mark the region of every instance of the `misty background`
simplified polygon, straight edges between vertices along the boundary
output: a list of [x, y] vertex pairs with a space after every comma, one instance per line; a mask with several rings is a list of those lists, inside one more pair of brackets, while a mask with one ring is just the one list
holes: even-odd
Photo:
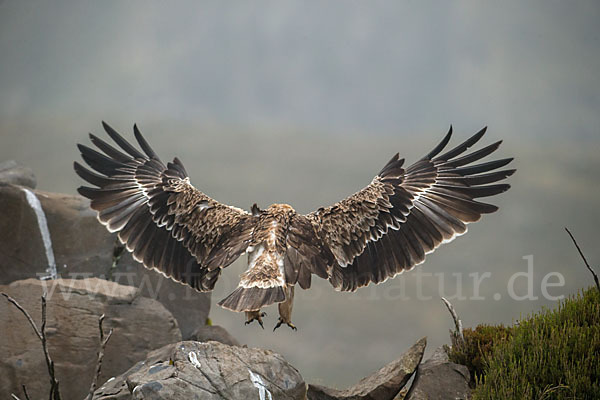
[[[563, 228], [570, 227], [593, 266], [600, 264], [598, 240], [600, 186], [597, 175], [600, 166], [600, 4], [595, 1], [420, 2], [412, 1], [245, 2], [55, 1], [0, 1], [0, 161], [11, 158], [34, 169], [40, 190], [74, 193], [81, 182], [72, 170], [72, 161], [79, 159], [75, 143], [88, 143], [87, 131], [103, 136], [100, 121], [105, 120], [131, 140], [135, 121], [164, 162], [177, 155], [185, 165], [195, 186], [220, 201], [247, 209], [256, 201], [264, 209], [273, 202], [290, 203], [302, 214], [337, 201], [364, 187], [396, 151], [411, 163], [430, 151], [453, 123], [455, 145], [486, 125], [490, 127], [482, 143], [505, 139], [496, 158], [515, 156], [511, 190], [492, 200], [501, 210], [470, 226], [469, 233], [429, 255], [426, 264], [381, 285], [364, 288], [353, 294], [335, 292], [328, 283], [315, 277], [311, 291], [297, 290], [293, 317], [298, 333], [283, 327], [275, 333], [270, 332], [277, 319], [276, 307], [267, 308], [266, 329], [243, 325], [244, 316], [220, 309], [215, 303], [234, 289], [245, 262], [245, 257], [226, 269], [213, 295], [212, 321], [227, 328], [240, 342], [277, 351], [298, 368], [308, 382], [345, 387], [392, 360], [422, 336], [429, 336], [428, 354], [448, 341], [452, 320], [438, 297], [448, 295], [467, 327], [483, 323], [510, 323], [543, 306], [556, 307], [556, 300], [544, 297], [540, 286], [547, 273], [558, 272], [564, 277], [564, 286], [548, 288], [552, 296], [571, 295], [593, 283]], [[533, 300], [516, 300], [509, 296], [508, 283], [514, 273], [526, 272], [528, 255], [533, 255]], [[528, 280], [522, 276], [513, 281], [517, 295], [527, 294]], [[479, 299], [475, 299], [472, 273], [491, 275], [479, 284]]]

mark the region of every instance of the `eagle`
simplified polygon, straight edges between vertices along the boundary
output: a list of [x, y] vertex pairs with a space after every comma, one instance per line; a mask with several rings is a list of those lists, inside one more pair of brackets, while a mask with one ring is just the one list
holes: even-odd
[[164, 164], [134, 124], [133, 130], [139, 149], [132, 145], [104, 121], [103, 128], [115, 144], [111, 144], [90, 133], [90, 140], [97, 149], [77, 144], [82, 158], [91, 170], [75, 161], [73, 170], [91, 186], [80, 186], [77, 191], [89, 200], [100, 222], [111, 232], [118, 232], [118, 238], [137, 261], [169, 278], [203, 292], [211, 291], [224, 268], [244, 254], [248, 255], [247, 270], [241, 274], [237, 288], [218, 304], [226, 309], [246, 314], [246, 324], [256, 320], [263, 328], [264, 307], [278, 303], [279, 319], [274, 330], [285, 324], [296, 331], [291, 319], [295, 285], [308, 290], [313, 275], [327, 280], [337, 291], [354, 291], [371, 283], [381, 283], [424, 262], [427, 254], [467, 231], [467, 225], [496, 210], [497, 206], [476, 200], [505, 192], [510, 186], [501, 182], [514, 173], [516, 169], [502, 169], [514, 159], [506, 158], [484, 162], [479, 161], [497, 150], [502, 140], [475, 151], [467, 152], [485, 135], [486, 127], [452, 149], [443, 153], [452, 135], [452, 127], [436, 147], [409, 167], [403, 167], [404, 161], [396, 153], [366, 187], [343, 200], [305, 215], [296, 212], [289, 204], [274, 204], [263, 210], [255, 204], [247, 211], [218, 202], [193, 186], [183, 164], [177, 157]]

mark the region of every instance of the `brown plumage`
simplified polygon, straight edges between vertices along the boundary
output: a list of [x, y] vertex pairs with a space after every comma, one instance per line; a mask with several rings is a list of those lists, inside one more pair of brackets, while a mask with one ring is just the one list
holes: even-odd
[[172, 279], [202, 291], [212, 290], [222, 270], [244, 253], [248, 253], [248, 269], [242, 274], [238, 288], [218, 304], [237, 312], [245, 311], [249, 322], [255, 319], [262, 325], [261, 307], [279, 303], [280, 316], [278, 326], [284, 323], [295, 329], [291, 321], [294, 285], [309, 289], [313, 274], [328, 280], [336, 290], [353, 291], [372, 282], [379, 283], [423, 262], [428, 252], [466, 232], [468, 223], [478, 221], [482, 214], [494, 212], [498, 207], [474, 200], [507, 191], [510, 185], [498, 183], [514, 173], [514, 169], [497, 170], [508, 164], [512, 158], [473, 164], [496, 150], [501, 141], [470, 153], [464, 153], [485, 134], [485, 128], [453, 149], [440, 155], [450, 140], [452, 129], [431, 152], [407, 168], [397, 154], [389, 161], [368, 186], [344, 200], [306, 215], [299, 214], [289, 205], [275, 204], [262, 211], [255, 204], [249, 212], [217, 202], [192, 186], [182, 163], [176, 157], [171, 163], [163, 164], [134, 125], [134, 134], [142, 150], [135, 148], [104, 122], [104, 129], [120, 149], [90, 134], [91, 141], [101, 152], [78, 144], [83, 160], [96, 172], [89, 170], [76, 162], [73, 166], [78, 175], [95, 187], [80, 187], [78, 192], [91, 200], [91, 207], [98, 212], [98, 219], [125, 244], [136, 260]]

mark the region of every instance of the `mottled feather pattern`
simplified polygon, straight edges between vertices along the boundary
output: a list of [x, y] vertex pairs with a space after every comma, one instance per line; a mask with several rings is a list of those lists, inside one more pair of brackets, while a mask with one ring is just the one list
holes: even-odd
[[[336, 256], [338, 263], [334, 268], [330, 281], [338, 290], [353, 291], [372, 282], [380, 283], [423, 262], [426, 254], [432, 252], [441, 244], [452, 240], [467, 231], [467, 224], [479, 220], [482, 214], [497, 211], [496, 206], [474, 200], [480, 197], [492, 196], [508, 190], [509, 184], [487, 185], [504, 179], [513, 174], [514, 169], [485, 174], [509, 163], [512, 159], [508, 158], [475, 165], [469, 165], [496, 151], [501, 141], [466, 155], [462, 154], [480, 140], [485, 132], [485, 128], [443, 155], [437, 156], [448, 145], [452, 129], [437, 147], [426, 156], [404, 170], [397, 155], [386, 165], [370, 185], [349, 198], [327, 209], [327, 223], [322, 222], [322, 213], [314, 213], [308, 216], [314, 221], [317, 230]], [[349, 205], [361, 204], [360, 221], [354, 218], [351, 224], [346, 224]], [[333, 230], [347, 231], [346, 238], [353, 238], [350, 242], [337, 239]], [[373, 195], [377, 197], [377, 216], [373, 215]], [[338, 225], [347, 225], [341, 229]]]
[[[79, 144], [82, 157], [95, 173], [75, 162], [75, 170], [85, 180], [98, 187], [94, 188], [84, 187], [79, 188], [80, 193], [91, 200], [91, 207], [98, 211], [98, 219], [113, 232], [119, 232], [118, 237], [138, 261], [170, 278], [189, 285], [200, 291], [212, 290], [221, 269], [236, 259], [247, 247], [251, 226], [248, 222], [250, 214], [239, 209], [221, 204], [194, 188], [190, 183], [182, 163], [177, 158], [165, 166], [158, 158], [136, 127], [134, 132], [144, 154], [130, 144], [108, 125], [103, 124], [107, 133], [122, 150], [118, 150], [95, 136], [90, 134], [92, 141], [104, 154]], [[218, 264], [206, 262], [209, 255], [223, 262]], [[223, 240], [224, 232], [236, 232], [227, 240]], [[217, 245], [221, 246], [215, 254], [226, 253], [224, 257], [216, 257], [214, 252]], [[203, 203], [211, 204], [208, 208], [197, 207]]]
[[370, 283], [380, 283], [423, 262], [427, 254], [467, 231], [467, 225], [480, 219], [482, 215], [496, 211], [498, 207], [477, 200], [507, 191], [509, 184], [498, 183], [514, 173], [514, 169], [501, 170], [512, 158], [483, 162], [479, 161], [496, 151], [502, 142], [496, 142], [475, 151], [467, 152], [485, 135], [485, 128], [455, 147], [440, 155], [450, 141], [452, 129], [434, 149], [410, 166], [404, 168], [404, 161], [396, 153], [366, 187], [332, 206], [321, 208], [307, 215], [297, 214], [290, 205], [274, 204], [263, 211], [255, 204], [249, 212], [218, 202], [192, 186], [182, 162], [177, 157], [165, 165], [134, 125], [134, 134], [141, 150], [132, 145], [107, 124], [102, 124], [115, 146], [90, 133], [90, 140], [98, 150], [78, 144], [83, 159], [92, 170], [75, 163], [74, 168], [78, 175], [94, 187], [79, 187], [79, 193], [91, 200], [91, 207], [98, 212], [98, 219], [125, 244], [136, 260], [168, 277], [202, 291], [212, 290], [222, 270], [244, 253], [248, 252], [248, 268], [241, 276], [238, 288], [218, 304], [233, 311], [256, 311], [269, 304], [285, 302], [283, 308], [291, 310], [291, 298], [286, 298], [296, 284], [307, 290], [311, 285], [312, 274], [328, 280], [336, 290], [353, 291]]

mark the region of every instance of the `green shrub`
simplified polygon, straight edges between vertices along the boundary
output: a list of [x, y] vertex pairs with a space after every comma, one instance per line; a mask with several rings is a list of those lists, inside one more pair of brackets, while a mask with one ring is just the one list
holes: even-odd
[[501, 342], [507, 340], [511, 335], [513, 329], [502, 325], [478, 325], [475, 329], [467, 328], [463, 329], [463, 342], [454, 335], [451, 335], [452, 341], [452, 347], [446, 349], [450, 361], [467, 366], [470, 372], [472, 384], [482, 380], [485, 366], [485, 360], [493, 350], [493, 346]]
[[557, 310], [545, 310], [528, 318], [513, 328], [510, 338], [493, 344], [484, 368], [485, 380], [480, 380], [473, 394], [473, 399], [600, 399], [600, 293], [593, 287], [574, 297], [561, 302]]

